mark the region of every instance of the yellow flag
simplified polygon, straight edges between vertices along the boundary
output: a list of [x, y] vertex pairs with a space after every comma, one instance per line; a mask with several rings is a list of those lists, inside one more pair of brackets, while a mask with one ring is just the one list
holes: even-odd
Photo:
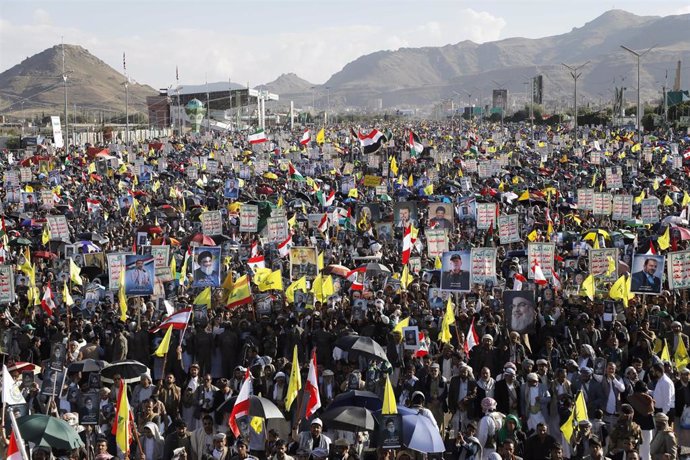
[[670, 247], [670, 225], [669, 225], [662, 236], [658, 237], [657, 242], [661, 250], [664, 250]]
[[171, 325], [167, 330], [160, 344], [153, 354], [158, 357], [164, 357], [168, 353], [170, 345], [171, 340], [171, 336], [173, 328]]
[[254, 276], [252, 280], [257, 286], [261, 284], [267, 277], [271, 275], [272, 271], [270, 268], [262, 267], [258, 267], [254, 269]]
[[690, 203], [690, 195], [685, 191], [684, 190], [683, 200], [682, 198], [681, 206], [684, 207], [688, 206]]
[[170, 267], [170, 268], [173, 279], [177, 279], [176, 259], [174, 256], [171, 258]]
[[609, 276], [615, 272], [616, 270], [616, 265], [615, 261], [611, 256], [607, 257], [608, 261], [608, 265], [606, 273], [607, 276]]
[[260, 434], [263, 430], [263, 418], [258, 416], [252, 416], [250, 421], [250, 425], [254, 431], [258, 434]]
[[63, 293], [62, 291], [63, 297], [63, 301], [67, 307], [72, 306], [74, 303], [73, 299], [68, 289], [66, 281], [64, 282], [63, 283]]
[[690, 366], [690, 357], [687, 349], [683, 340], [679, 340], [678, 345], [674, 354], [674, 360], [677, 370], [679, 371], [686, 367]]
[[442, 267], [442, 263], [440, 258], [437, 254], [435, 261], [434, 268], [440, 270]]
[[228, 272], [223, 282], [220, 287], [223, 289], [228, 290], [232, 290], [233, 286], [233, 277], [232, 270], [228, 270]]
[[287, 221], [290, 228], [293, 228], [296, 224], [296, 213]]
[[664, 339], [664, 345], [660, 355], [660, 358], [662, 362], [671, 362], [671, 359], [668, 344], [666, 339]]
[[26, 185], [25, 188], [25, 192], [30, 193], [34, 192], [34, 190], [32, 186], [28, 185]]
[[582, 283], [581, 288], [590, 300], [594, 300], [595, 293], [596, 291], [594, 278], [591, 273]]
[[317, 257], [317, 268], [319, 271], [323, 270], [324, 266], [324, 255], [323, 251], [319, 253]]
[[351, 188], [348, 193], [348, 197], [357, 198], [358, 198], [358, 189], [356, 188]]
[[646, 195], [645, 191], [643, 189], [640, 194], [637, 196], [636, 196], [634, 200], [635, 204], [640, 204], [643, 199], [645, 199]]
[[625, 275], [621, 275], [611, 286], [609, 292], [609, 297], [614, 300], [620, 300], [624, 299], [625, 295], [625, 287], [626, 279]]
[[324, 144], [325, 140], [325, 130], [324, 128], [320, 128], [322, 129], [317, 133], [316, 140], [317, 144]]
[[49, 231], [48, 225], [44, 225], [42, 236], [42, 243], [43, 245], [47, 245], [50, 241], [51, 237], [50, 229]]
[[653, 183], [652, 186], [655, 191], [659, 189], [659, 182], [658, 178], [655, 178]]
[[278, 198], [277, 205], [278, 208], [282, 208], [284, 205], [284, 203], [282, 195]]
[[282, 291], [283, 289], [281, 270], [275, 270], [265, 277], [262, 281], [258, 286], [258, 289], [262, 292], [269, 290], [278, 290]]
[[393, 330], [393, 332], [399, 332], [402, 336], [403, 328], [410, 326], [409, 325], [410, 321], [410, 317], [408, 316], [397, 323]]
[[397, 404], [394, 391], [388, 375], [386, 375], [386, 381], [384, 390], [384, 394], [382, 412], [383, 415], [397, 414]]
[[520, 196], [518, 199], [518, 201], [525, 201], [530, 199], [530, 197], [529, 190], [525, 190]]
[[297, 345], [295, 345], [293, 349], [293, 356], [290, 377], [285, 402], [286, 411], [289, 411], [293, 403], [297, 397], [300, 389], [302, 388], [300, 368], [299, 366]]
[[575, 429], [579, 422], [584, 420], [588, 420], [589, 418], [583, 392], [579, 391], [576, 401], [570, 416], [561, 427], [561, 431], [568, 442], [570, 442]]
[[412, 187], [414, 184], [414, 179], [411, 173], [408, 178], [407, 185], [408, 187]]
[[402, 274], [400, 278], [401, 288], [403, 289], [407, 289], [407, 287], [411, 284], [414, 279], [413, 275], [411, 274], [409, 270], [408, 265], [405, 265], [403, 269]]
[[322, 297], [321, 303], [326, 302], [330, 297], [334, 295], [334, 288], [332, 276], [330, 275], [324, 279], [322, 285]]
[[118, 292], [118, 301], [120, 309], [120, 317], [121, 321], [126, 322], [127, 318], [127, 298], [125, 292], [125, 270], [121, 270], [120, 279], [120, 284]]
[[433, 195], [434, 191], [434, 188], [433, 183], [431, 183], [425, 187], [423, 189], [425, 194], [428, 195]]
[[664, 206], [670, 207], [668, 206], [673, 206], [674, 202], [673, 201], [669, 196], [667, 193], [663, 201]]
[[130, 416], [131, 416], [127, 393], [127, 382], [121, 381], [116, 409], [116, 443], [120, 450], [125, 453], [129, 452], [129, 447], [131, 440]]
[[152, 190], [153, 192], [157, 192], [160, 188], [161, 184], [160, 181], [156, 180], [152, 186]]
[[447, 302], [446, 309], [442, 322], [441, 330], [439, 334], [439, 340], [444, 343], [450, 343], [452, 336], [450, 329], [450, 325], [455, 323], [455, 318], [452, 305], [451, 298], [449, 297]]
[[299, 279], [295, 281], [289, 286], [285, 292], [286, 298], [289, 304], [294, 303], [294, 294], [296, 290], [300, 290], [304, 292], [307, 292], [306, 276], [304, 276]]
[[533, 242], [537, 240], [538, 236], [536, 229], [534, 230], [528, 234], [527, 238], [531, 241]]
[[394, 175], [398, 176], [398, 170], [399, 170], [395, 156], [391, 156], [390, 159], [390, 170], [393, 174]]
[[596, 249], [600, 249], [599, 236], [597, 235], [594, 236], [593, 244], [593, 248]]
[[211, 287], [207, 287], [200, 292], [193, 301], [193, 305], [206, 305], [209, 310], [211, 307]]

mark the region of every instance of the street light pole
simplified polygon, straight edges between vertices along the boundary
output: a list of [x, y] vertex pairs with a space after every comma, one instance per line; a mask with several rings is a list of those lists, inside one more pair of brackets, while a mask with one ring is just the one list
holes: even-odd
[[574, 132], [575, 140], [578, 141], [578, 113], [577, 90], [577, 81], [582, 74], [577, 72], [582, 68], [587, 65], [590, 61], [589, 60], [583, 64], [579, 66], [570, 66], [564, 63], [561, 64], [568, 69], [570, 73], [574, 80]]
[[67, 90], [67, 76], [65, 70], [65, 57], [64, 40], [63, 38], [62, 47], [62, 72], [64, 91], [64, 112], [65, 128], [64, 126], [65, 138], [64, 140], [65, 144], [65, 150], [67, 153], [69, 144], [68, 125], [68, 113]]
[[638, 143], [641, 139], [641, 119], [642, 115], [640, 112], [641, 108], [640, 101], [640, 58], [650, 52], [656, 45], [654, 45], [645, 51], [641, 53], [639, 53], [623, 45], [620, 45], [623, 49], [629, 52], [635, 56], [637, 61], [637, 85], [636, 118], [638, 138]]

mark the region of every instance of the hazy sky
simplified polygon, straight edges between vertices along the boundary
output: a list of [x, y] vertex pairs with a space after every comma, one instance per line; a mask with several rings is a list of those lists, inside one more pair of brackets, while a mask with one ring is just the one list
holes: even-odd
[[359, 56], [379, 50], [392, 50], [404, 47], [441, 46], [467, 40], [482, 42], [518, 36], [534, 38], [565, 33], [590, 21], [609, 9], [620, 8], [639, 15], [664, 15], [690, 13], [690, 0], [633, 0], [614, 2], [594, 0], [494, 0], [472, 1], [428, 0], [337, 0], [303, 1], [177, 0], [64, 0], [60, 1], [0, 0], [0, 72], [10, 68], [25, 58], [61, 42], [81, 45], [116, 69], [122, 72], [122, 53], [126, 52], [128, 73], [135, 81], [160, 88], [175, 84], [175, 66], [179, 65], [180, 83], [191, 84], [229, 80], [253, 86], [271, 81], [283, 73], [293, 72], [314, 83], [324, 83], [328, 77]]

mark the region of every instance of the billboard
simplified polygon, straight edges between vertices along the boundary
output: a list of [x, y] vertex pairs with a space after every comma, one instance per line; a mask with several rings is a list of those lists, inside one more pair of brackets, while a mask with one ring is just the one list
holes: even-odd
[[492, 108], [500, 108], [504, 113], [507, 109], [508, 105], [508, 89], [494, 89], [492, 95]]

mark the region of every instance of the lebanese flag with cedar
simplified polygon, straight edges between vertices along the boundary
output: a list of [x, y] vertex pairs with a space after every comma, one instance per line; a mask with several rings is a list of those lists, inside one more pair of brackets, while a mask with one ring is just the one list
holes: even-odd
[[411, 229], [409, 226], [404, 229], [403, 237], [402, 260], [402, 265], [407, 265], [409, 261], [410, 257], [412, 244], [411, 237]]
[[305, 417], [310, 418], [321, 406], [320, 394], [318, 388], [318, 379], [316, 371], [317, 367], [315, 348], [312, 353], [312, 357], [310, 361], [307, 380], [305, 387], [305, 394], [307, 398]]
[[559, 276], [556, 271], [552, 269], [552, 284], [554, 289], [557, 290], [561, 289], [561, 281]]
[[44, 311], [50, 316], [52, 316], [54, 311], [56, 307], [55, 303], [53, 299], [54, 298], [50, 284], [50, 281], [46, 285], [43, 296], [41, 300], [41, 306]]
[[311, 140], [310, 130], [308, 129], [306, 129], [303, 134], [300, 140], [300, 144], [303, 145], [307, 145]]
[[515, 290], [522, 290], [522, 286], [527, 280], [523, 275], [519, 273], [515, 273], [513, 277], [514, 281], [513, 288]]
[[184, 329], [188, 324], [192, 314], [192, 308], [188, 308], [184, 309], [181, 309], [169, 316], [164, 320], [156, 327], [150, 330], [150, 333], [155, 333], [161, 330], [166, 329], [166, 331], [168, 327], [173, 327], [173, 329], [180, 330]]
[[252, 384], [250, 371], [247, 369], [245, 374], [245, 378], [240, 390], [229, 418], [229, 425], [235, 437], [239, 437], [241, 433], [235, 419], [247, 415], [248, 415], [250, 402], [249, 398], [252, 394]]
[[535, 284], [542, 286], [544, 286], [548, 284], [548, 280], [546, 279], [542, 270], [537, 260], [535, 258], [535, 263], [532, 269], [534, 273], [534, 280]]
[[293, 234], [289, 233], [287, 238], [283, 242], [278, 245], [279, 254], [281, 258], [289, 255], [289, 250], [293, 243], [292, 240], [292, 235]]

